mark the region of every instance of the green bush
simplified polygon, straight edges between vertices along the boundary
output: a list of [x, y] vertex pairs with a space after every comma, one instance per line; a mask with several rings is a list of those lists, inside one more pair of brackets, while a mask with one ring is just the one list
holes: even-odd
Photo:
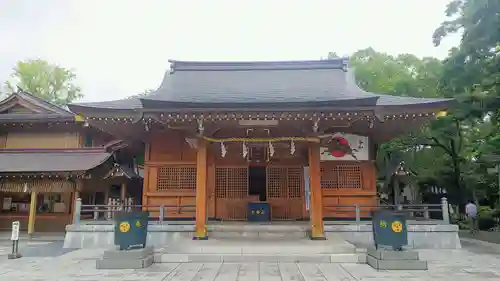
[[459, 229], [464, 230], [469, 230], [470, 228], [470, 226], [468, 222], [464, 220], [460, 221], [457, 222], [457, 223], [459, 227]]
[[492, 217], [499, 219], [500, 217], [500, 210], [499, 208], [495, 208], [492, 212]]
[[478, 229], [481, 230], [488, 230], [496, 226], [497, 224], [497, 223], [496, 219], [490, 216], [481, 216], [483, 217], [478, 217]]
[[478, 212], [478, 229], [481, 230], [488, 230], [496, 226], [497, 226], [497, 219], [495, 218], [496, 212], [497, 211], [492, 209], [488, 206], [480, 206]]
[[478, 216], [490, 216], [492, 217], [494, 212], [492, 208], [488, 206], [479, 206], [478, 211]]

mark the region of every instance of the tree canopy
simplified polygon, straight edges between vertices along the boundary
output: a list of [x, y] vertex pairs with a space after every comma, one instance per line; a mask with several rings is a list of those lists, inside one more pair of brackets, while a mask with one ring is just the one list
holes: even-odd
[[5, 82], [6, 88], [12, 92], [16, 91], [18, 87], [41, 98], [59, 105], [65, 105], [83, 96], [81, 88], [75, 85], [76, 74], [73, 71], [50, 63], [44, 60], [37, 59], [18, 62], [14, 68], [9, 80]]
[[[369, 48], [358, 51], [351, 56], [350, 63], [355, 68], [356, 80], [362, 88], [375, 93], [419, 97], [454, 97], [457, 101], [455, 106], [449, 110], [448, 114], [428, 123], [419, 130], [408, 136], [404, 136], [378, 146], [377, 161], [379, 170], [383, 171], [391, 159], [403, 160], [414, 173], [422, 192], [428, 186], [438, 186], [447, 190], [450, 197], [454, 198], [455, 203], [463, 204], [467, 198], [487, 196], [497, 202], [499, 189], [496, 175], [487, 172], [493, 165], [487, 156], [500, 155], [500, 44], [500, 18], [498, 14], [500, 10], [500, 0], [458, 0], [450, 2], [445, 12], [450, 19], [437, 28], [432, 38], [436, 46], [448, 34], [462, 31], [462, 39], [459, 45], [451, 50], [448, 57], [442, 61], [435, 58], [419, 58], [410, 54], [402, 54], [394, 56]], [[328, 58], [338, 57], [335, 52], [329, 52]], [[381, 172], [380, 177], [385, 177]]]

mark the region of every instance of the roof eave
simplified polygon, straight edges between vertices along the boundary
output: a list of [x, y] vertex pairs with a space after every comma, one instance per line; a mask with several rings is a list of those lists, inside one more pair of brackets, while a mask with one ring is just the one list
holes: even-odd
[[22, 123], [26, 122], [35, 123], [61, 122], [78, 122], [74, 115], [70, 116], [50, 115], [49, 116], [41, 114], [31, 114], [27, 116], [25, 115], [20, 118], [22, 116], [19, 114], [2, 114], [0, 117], [0, 122], [5, 123]]
[[428, 101], [419, 103], [397, 104], [391, 105], [387, 104], [381, 105], [377, 105], [378, 110], [381, 111], [393, 113], [420, 111], [439, 111], [446, 110], [452, 107], [456, 101], [455, 99], [449, 99], [447, 100], [441, 100], [430, 102]]
[[343, 108], [347, 110], [354, 107], [365, 107], [374, 108], [379, 97], [368, 97], [366, 98], [359, 98], [324, 101], [288, 102], [248, 103], [206, 103], [184, 102], [176, 102], [150, 99], [144, 98], [140, 100], [143, 106], [143, 111], [156, 110], [163, 110], [175, 112], [180, 111], [200, 112], [209, 110], [232, 111], [291, 111], [314, 110], [327, 110]]

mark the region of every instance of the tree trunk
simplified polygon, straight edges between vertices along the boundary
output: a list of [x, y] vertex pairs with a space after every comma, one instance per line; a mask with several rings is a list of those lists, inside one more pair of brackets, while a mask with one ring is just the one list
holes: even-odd
[[462, 182], [460, 165], [458, 156], [456, 154], [455, 146], [455, 142], [452, 140], [450, 140], [450, 144], [452, 153], [452, 155], [450, 155], [452, 159], [452, 163], [454, 175], [454, 179], [457, 189], [457, 202], [459, 206], [459, 212], [461, 213], [465, 212], [465, 202], [463, 186]]

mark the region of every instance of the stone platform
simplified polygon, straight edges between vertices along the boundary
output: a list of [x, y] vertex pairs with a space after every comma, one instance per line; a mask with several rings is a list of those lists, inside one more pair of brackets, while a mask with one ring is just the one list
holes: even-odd
[[139, 249], [127, 250], [123, 251], [115, 249], [105, 251], [102, 258], [96, 261], [96, 269], [137, 269], [146, 268], [152, 265], [154, 261], [154, 247], [144, 247], [146, 248]]
[[347, 242], [341, 236], [329, 240], [317, 241], [312, 241], [307, 238], [266, 238], [264, 239], [243, 237], [239, 238], [214, 238], [204, 241], [185, 241], [179, 240], [179, 243], [166, 245], [160, 252], [155, 255], [155, 262], [161, 263], [168, 262], [174, 262], [178, 263], [189, 262], [199, 262], [203, 263], [218, 262], [302, 262], [325, 263], [358, 263], [364, 260], [363, 254], [358, 254], [354, 245]]
[[[209, 241], [216, 239], [231, 239], [240, 237], [270, 239], [278, 238], [283, 239], [295, 239], [308, 238], [310, 227], [309, 222], [271, 223], [258, 223], [238, 222], [216, 223], [208, 224], [209, 236]], [[440, 224], [428, 222], [416, 222], [408, 221], [408, 240], [410, 248], [419, 249], [457, 249], [461, 248], [458, 232], [458, 225]], [[92, 222], [86, 223], [82, 221], [82, 225], [67, 225], [64, 248], [110, 248], [114, 246], [114, 228], [112, 222]], [[166, 222], [162, 224], [154, 222], [149, 224], [147, 244], [159, 248], [163, 248], [167, 245], [177, 244], [181, 241], [191, 240], [194, 232], [194, 222]], [[325, 222], [325, 236], [329, 239], [341, 237], [359, 248], [366, 248], [373, 245], [372, 223], [366, 222], [357, 223], [351, 222], [335, 223]], [[321, 244], [321, 241], [314, 241], [313, 243]]]
[[427, 270], [428, 268], [427, 261], [420, 260], [418, 252], [410, 250], [396, 251], [386, 249], [382, 249], [369, 248], [367, 251], [367, 255], [366, 257], [368, 265], [378, 270]]

